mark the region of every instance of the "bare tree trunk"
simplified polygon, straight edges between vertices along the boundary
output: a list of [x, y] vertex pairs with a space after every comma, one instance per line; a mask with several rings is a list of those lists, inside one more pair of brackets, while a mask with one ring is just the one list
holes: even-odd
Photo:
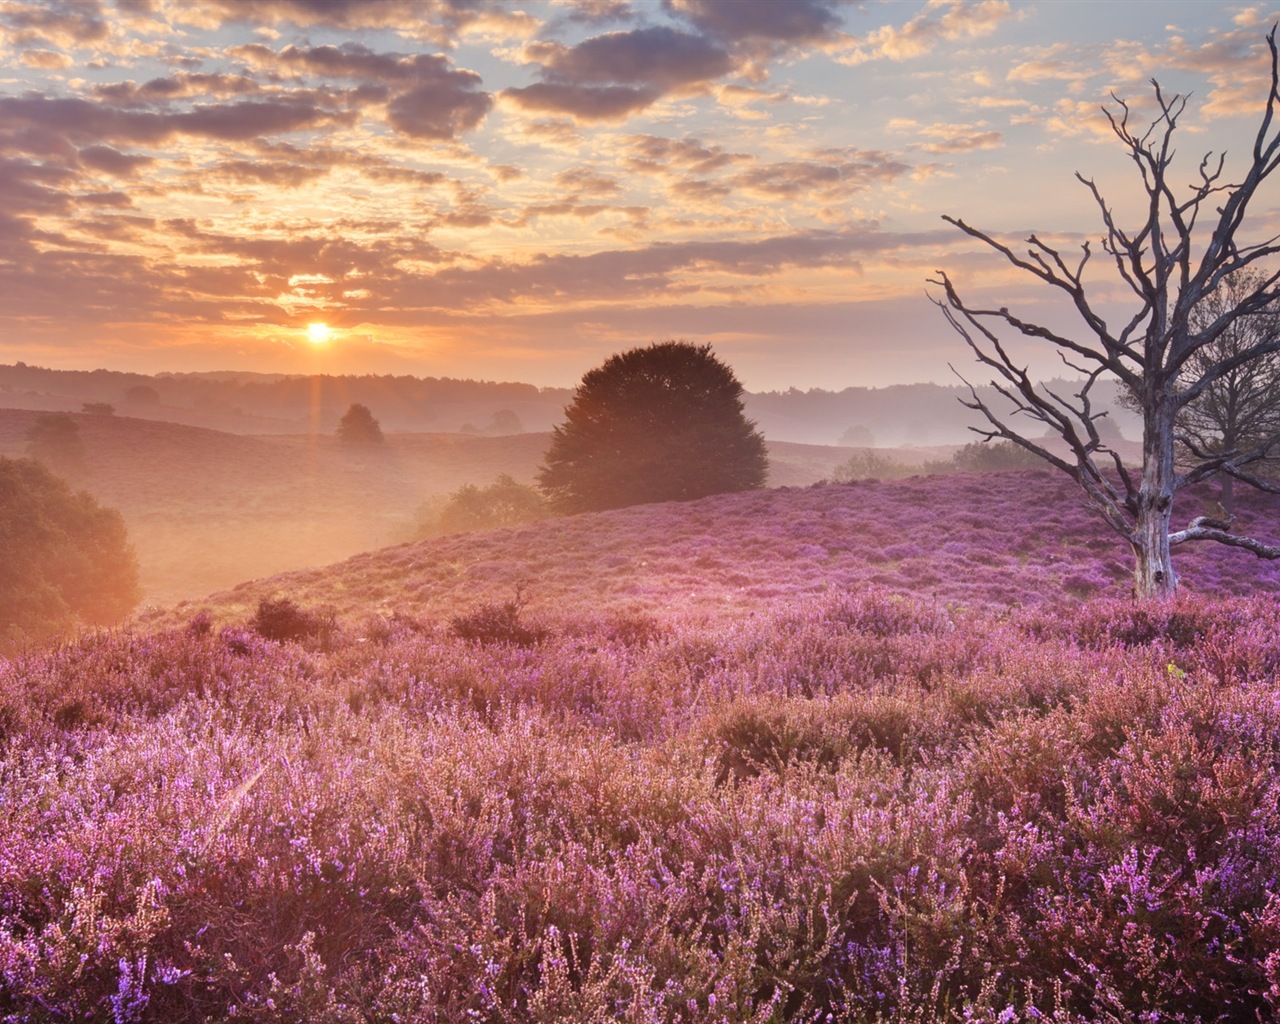
[[1227, 519], [1231, 519], [1234, 514], [1234, 478], [1228, 474], [1224, 474], [1221, 481], [1220, 498], [1220, 502], [1224, 514]]
[[1130, 539], [1135, 558], [1135, 596], [1141, 599], [1172, 597], [1177, 589], [1178, 579], [1171, 560], [1170, 531], [1176, 480], [1174, 457], [1172, 403], [1162, 394], [1147, 401], [1144, 426], [1143, 475], [1137, 498], [1137, 511], [1135, 527]]

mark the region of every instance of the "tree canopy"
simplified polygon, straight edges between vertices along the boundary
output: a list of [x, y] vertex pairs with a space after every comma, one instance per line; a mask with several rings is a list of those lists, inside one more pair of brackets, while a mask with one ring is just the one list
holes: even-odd
[[337, 429], [337, 435], [342, 441], [361, 443], [380, 443], [384, 441], [384, 436], [379, 423], [367, 406], [356, 403], [351, 405], [341, 419]]
[[10, 652], [23, 642], [36, 641], [79, 625], [106, 625], [117, 621], [133, 609], [140, 597], [137, 561], [119, 512], [100, 506], [90, 494], [75, 491], [36, 460], [0, 458], [0, 651]]
[[654, 502], [689, 499], [764, 486], [767, 464], [764, 438], [743, 414], [742, 386], [730, 368], [713, 355], [710, 345], [668, 341], [614, 355], [584, 376], [565, 412], [565, 422], [554, 429], [552, 445], [537, 479], [553, 508], [562, 512], [598, 510]]

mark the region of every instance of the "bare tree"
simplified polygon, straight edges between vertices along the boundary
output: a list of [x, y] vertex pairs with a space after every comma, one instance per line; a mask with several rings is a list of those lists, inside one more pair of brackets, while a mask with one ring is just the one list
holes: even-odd
[[[1205, 389], [1197, 400], [1184, 407], [1176, 425], [1176, 438], [1183, 443], [1183, 460], [1191, 465], [1199, 457], [1258, 447], [1280, 434], [1280, 352], [1272, 352], [1224, 372]], [[1280, 308], [1272, 307], [1255, 314], [1238, 318], [1213, 344], [1196, 351], [1188, 362], [1187, 378], [1194, 380], [1206, 373], [1214, 362], [1224, 361], [1258, 344], [1280, 337]], [[1263, 284], [1261, 271], [1246, 269], [1230, 276], [1196, 307], [1194, 326], [1202, 330]], [[1222, 474], [1221, 501], [1225, 515], [1233, 514], [1233, 476]]]
[[[1025, 254], [952, 216], [943, 218], [1003, 256], [1010, 264], [1063, 294], [1084, 324], [1080, 337], [1021, 319], [1006, 308], [986, 309], [965, 303], [944, 271], [930, 281], [944, 290], [937, 304], [982, 363], [993, 371], [996, 390], [1012, 403], [1015, 414], [1032, 418], [1062, 440], [1066, 451], [1016, 430], [971, 387], [967, 406], [984, 415], [988, 426], [974, 429], [987, 440], [1004, 437], [1075, 478], [1108, 524], [1128, 542], [1135, 556], [1135, 594], [1143, 598], [1171, 596], [1178, 586], [1170, 549], [1191, 541], [1217, 541], [1269, 559], [1280, 558], [1280, 547], [1232, 531], [1232, 519], [1197, 516], [1176, 532], [1171, 526], [1176, 492], [1221, 473], [1268, 490], [1280, 490], [1255, 475], [1255, 463], [1280, 450], [1280, 435], [1242, 439], [1233, 447], [1214, 451], [1175, 431], [1180, 414], [1222, 378], [1280, 351], [1280, 337], [1268, 334], [1247, 338], [1239, 350], [1215, 352], [1215, 344], [1237, 325], [1271, 308], [1280, 296], [1280, 273], [1261, 270], [1264, 261], [1280, 252], [1280, 236], [1253, 242], [1239, 238], [1256, 192], [1280, 164], [1280, 132], [1274, 124], [1280, 93], [1275, 28], [1266, 37], [1270, 53], [1270, 86], [1248, 165], [1239, 184], [1224, 181], [1225, 155], [1203, 157], [1196, 180], [1182, 191], [1171, 181], [1172, 143], [1187, 97], [1165, 94], [1153, 80], [1159, 115], [1144, 131], [1131, 127], [1129, 105], [1113, 95], [1119, 110], [1105, 110], [1112, 129], [1138, 170], [1145, 195], [1142, 219], [1127, 230], [1092, 180], [1076, 175], [1096, 202], [1104, 227], [1100, 246], [1135, 301], [1131, 314], [1113, 327], [1087, 294], [1084, 276], [1092, 254], [1087, 241], [1078, 256], [1061, 253], [1032, 234]], [[1143, 421], [1142, 464], [1139, 476], [1100, 435], [1093, 388], [1106, 379], [1115, 379], [1137, 397]], [[1067, 395], [1035, 383], [1009, 350], [1007, 338], [1021, 336], [1055, 345], [1066, 366], [1084, 376], [1078, 392]], [[1248, 268], [1259, 271], [1245, 288], [1211, 317], [1203, 316], [1226, 279]], [[1180, 464], [1175, 458], [1176, 438], [1190, 458]]]

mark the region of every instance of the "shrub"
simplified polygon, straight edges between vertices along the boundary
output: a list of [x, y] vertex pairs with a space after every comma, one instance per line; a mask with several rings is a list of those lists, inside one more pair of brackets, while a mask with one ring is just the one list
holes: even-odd
[[461, 639], [478, 642], [483, 645], [502, 644], [526, 647], [534, 645], [546, 638], [548, 632], [543, 628], [524, 624], [521, 620], [521, 614], [527, 603], [524, 586], [517, 585], [513, 598], [504, 602], [491, 602], [483, 604], [463, 615], [453, 617], [450, 622], [451, 633]]
[[1009, 440], [989, 442], [974, 442], [964, 446], [951, 457], [955, 470], [967, 472], [984, 472], [1044, 468], [1047, 464], [1034, 454]]
[[495, 529], [545, 518], [548, 513], [546, 501], [533, 486], [518, 483], [509, 475], [503, 474], [492, 484], [484, 488], [469, 484], [454, 492], [439, 514], [438, 531], [442, 533], [452, 533]]
[[848, 482], [867, 479], [896, 479], [918, 474], [918, 469], [899, 462], [871, 449], [864, 449], [853, 453], [842, 463], [833, 470], [831, 479], [837, 482]]
[[250, 627], [263, 638], [281, 641], [299, 641], [314, 637], [326, 637], [334, 628], [333, 615], [325, 616], [302, 608], [289, 598], [268, 599], [264, 597], [259, 603], [256, 613], [249, 623]]

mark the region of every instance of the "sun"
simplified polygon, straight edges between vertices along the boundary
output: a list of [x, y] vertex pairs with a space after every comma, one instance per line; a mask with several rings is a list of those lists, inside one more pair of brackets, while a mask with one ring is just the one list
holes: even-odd
[[326, 323], [320, 322], [311, 322], [307, 328], [307, 335], [310, 342], [315, 345], [322, 345], [326, 343], [331, 339], [332, 333], [330, 328]]

